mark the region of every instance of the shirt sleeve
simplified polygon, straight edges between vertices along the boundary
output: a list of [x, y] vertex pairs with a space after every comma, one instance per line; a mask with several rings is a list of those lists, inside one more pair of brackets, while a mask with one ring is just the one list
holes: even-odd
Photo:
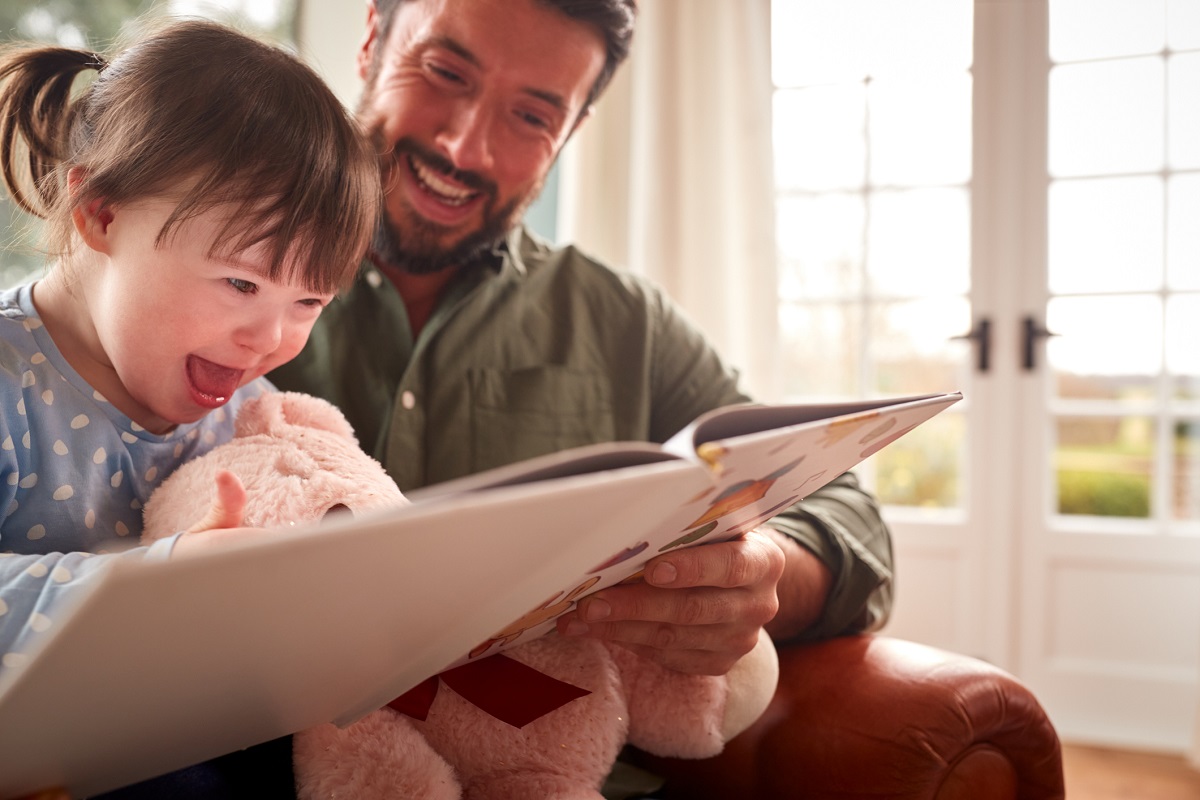
[[[893, 553], [891, 535], [874, 497], [862, 488], [852, 472], [847, 472], [769, 521], [772, 526], [793, 538], [823, 562], [833, 578], [822, 616], [796, 640], [814, 640], [880, 628], [890, 616], [893, 598]], [[695, 326], [666, 299], [657, 295], [652, 311], [656, 318], [653, 437], [662, 442], [702, 413], [717, 407], [751, 400], [738, 388], [736, 372], [723, 363]]]
[[83, 552], [60, 553], [56, 552], [37, 555], [0, 554], [0, 675], [7, 668], [21, 665], [39, 644], [41, 639], [48, 636], [74, 605], [95, 583], [100, 575], [117, 559], [134, 559], [152, 561], [166, 560], [178, 538], [179, 534], [156, 541], [150, 546], [137, 547], [118, 554], [94, 554]]

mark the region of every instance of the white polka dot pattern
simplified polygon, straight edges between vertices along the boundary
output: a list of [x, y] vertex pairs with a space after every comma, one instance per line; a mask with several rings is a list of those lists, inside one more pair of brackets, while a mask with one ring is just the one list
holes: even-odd
[[83, 581], [117, 557], [137, 557], [143, 504], [155, 487], [181, 463], [232, 437], [235, 414], [243, 401], [262, 393], [265, 383], [257, 381], [235, 393], [230, 403], [195, 423], [182, 424], [166, 435], [155, 435], [123, 414], [67, 364], [36, 317], [28, 286], [0, 292], [0, 418], [6, 423], [0, 438], [0, 613], [0, 673], [24, 662], [34, 643], [30, 637], [44, 637], [64, 622], [55, 611]]

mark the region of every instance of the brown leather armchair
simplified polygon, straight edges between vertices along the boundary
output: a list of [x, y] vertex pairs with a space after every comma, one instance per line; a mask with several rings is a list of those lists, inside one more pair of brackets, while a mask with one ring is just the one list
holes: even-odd
[[780, 648], [780, 683], [774, 700], [756, 724], [728, 744], [721, 756], [699, 762], [639, 756], [640, 765], [668, 779], [665, 798], [739, 798], [887, 798], [891, 800], [1034, 800], [1065, 797], [1061, 751], [1056, 731], [1032, 692], [1010, 674], [976, 659], [881, 635], [860, 635]]

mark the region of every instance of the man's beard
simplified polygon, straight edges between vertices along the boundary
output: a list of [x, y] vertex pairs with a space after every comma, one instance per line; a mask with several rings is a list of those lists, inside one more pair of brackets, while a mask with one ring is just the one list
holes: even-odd
[[457, 170], [448, 160], [406, 137], [397, 142], [393, 148], [382, 156], [382, 174], [395, 182], [394, 171], [411, 169], [408, 160], [410, 153], [428, 167], [467, 187], [484, 195], [483, 218], [478, 228], [454, 242], [442, 244], [447, 228], [423, 218], [411, 211], [405, 213], [402, 221], [393, 220], [386, 211], [381, 216], [372, 241], [372, 253], [381, 262], [410, 274], [425, 275], [466, 264], [493, 250], [518, 223], [528, 205], [540, 192], [545, 178], [539, 180], [527, 193], [514, 198], [504, 205], [497, 208], [498, 189], [495, 183], [475, 173]]

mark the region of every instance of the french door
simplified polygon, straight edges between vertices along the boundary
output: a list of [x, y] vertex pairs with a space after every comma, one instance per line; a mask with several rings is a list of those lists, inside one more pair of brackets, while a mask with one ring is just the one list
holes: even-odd
[[1200, 671], [1200, 2], [1190, 0], [774, 0], [773, 18], [781, 337], [791, 396], [886, 394], [962, 389], [966, 402], [878, 455], [862, 472], [885, 502], [898, 547], [897, 606], [887, 632], [982, 657], [1015, 672], [1035, 689], [1065, 739], [1183, 751], [1192, 739]]

